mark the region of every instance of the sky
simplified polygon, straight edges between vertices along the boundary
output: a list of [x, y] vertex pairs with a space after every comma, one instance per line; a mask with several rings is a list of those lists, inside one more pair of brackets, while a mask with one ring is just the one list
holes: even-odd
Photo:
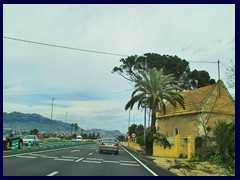
[[[114, 54], [142, 56], [146, 53], [153, 53], [175, 55], [190, 62], [190, 69], [204, 70], [210, 73], [211, 78], [218, 79], [218, 72], [217, 63], [198, 63], [193, 61], [220, 62], [220, 76], [226, 86], [226, 69], [233, 61], [235, 65], [235, 4], [215, 4], [199, 5], [179, 4], [175, 5], [159, 4], [123, 4], [119, 5], [97, 4], [62, 5], [52, 4], [41, 5], [19, 4], [3, 4], [3, 36], [8, 37], [93, 51], [106, 52]], [[9, 113], [15, 111], [25, 113], [38, 113], [45, 117], [51, 118], [51, 110], [53, 102], [52, 119], [70, 123], [76, 123], [84, 129], [98, 128], [108, 130], [119, 130], [126, 133], [130, 116], [130, 123], [144, 124], [144, 112], [135, 108], [131, 112], [123, 110], [131, 95], [132, 84], [120, 76], [111, 72], [114, 67], [120, 65], [119, 59], [126, 57], [121, 56], [45, 46], [3, 38], [3, 111]], [[235, 89], [229, 89], [230, 93], [235, 96]]]

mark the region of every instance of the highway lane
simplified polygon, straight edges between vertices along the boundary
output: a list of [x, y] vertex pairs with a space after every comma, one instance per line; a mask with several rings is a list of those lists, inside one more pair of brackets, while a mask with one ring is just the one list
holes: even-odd
[[[124, 148], [120, 146], [120, 151], [118, 155], [107, 153], [103, 153], [99, 154], [98, 150], [97, 145], [81, 145], [83, 146], [78, 146], [59, 149], [53, 149], [50, 151], [35, 152], [5, 156], [4, 155], [3, 162], [3, 175], [6, 176], [152, 176], [161, 175], [158, 171], [159, 168], [155, 168], [153, 172], [151, 168], [147, 167], [138, 159], [134, 155]], [[165, 172], [164, 176], [173, 174]]]

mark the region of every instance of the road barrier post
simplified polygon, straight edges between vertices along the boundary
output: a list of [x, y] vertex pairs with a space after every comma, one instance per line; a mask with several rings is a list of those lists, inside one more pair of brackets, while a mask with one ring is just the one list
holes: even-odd
[[15, 149], [15, 142], [17, 141], [13, 141], [12, 143], [11, 150], [11, 154], [14, 154], [16, 152]]
[[31, 141], [28, 141], [27, 146], [27, 151], [31, 151], [31, 145], [32, 147]]
[[50, 149], [51, 147], [51, 143], [49, 142], [47, 142], [47, 149]]
[[43, 148], [43, 141], [39, 141], [38, 148], [40, 150], [44, 149]]
[[17, 152], [19, 147], [20, 141], [19, 139], [19, 141], [15, 141], [15, 151]]

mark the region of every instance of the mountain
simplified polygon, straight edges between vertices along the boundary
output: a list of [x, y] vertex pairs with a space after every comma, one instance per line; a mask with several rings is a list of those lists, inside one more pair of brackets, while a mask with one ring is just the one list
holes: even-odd
[[14, 127], [20, 130], [21, 131], [25, 131], [27, 132], [31, 130], [36, 128], [37, 129], [41, 132], [50, 132], [48, 131], [59, 133], [65, 132], [70, 133], [71, 131], [71, 127], [69, 123], [65, 123], [61, 121], [53, 120], [47, 118], [35, 113], [33, 114], [26, 114], [18, 112], [14, 112], [10, 113], [3, 112], [3, 127]]
[[101, 137], [115, 137], [123, 135], [121, 136], [127, 136], [126, 134], [122, 133], [118, 130], [111, 130], [95, 129], [89, 129], [91, 130], [87, 130], [83, 133], [87, 132], [87, 134], [91, 133], [92, 134], [94, 133], [96, 135], [99, 133]]
[[[15, 112], [9, 113], [3, 112], [3, 127], [14, 127], [18, 129], [23, 132], [28, 132], [33, 129], [37, 129], [42, 133], [47, 133], [50, 131], [53, 133], [64, 133], [71, 134], [71, 124], [60, 121], [54, 120], [47, 118], [35, 113], [31, 114], [26, 114], [19, 112]], [[117, 130], [109, 131], [110, 130], [96, 129], [83, 130], [83, 133], [89, 134], [93, 134], [93, 132], [96, 136], [99, 132], [100, 136], [107, 137], [116, 137], [120, 135], [126, 136], [126, 135]], [[78, 132], [80, 133], [80, 126]]]

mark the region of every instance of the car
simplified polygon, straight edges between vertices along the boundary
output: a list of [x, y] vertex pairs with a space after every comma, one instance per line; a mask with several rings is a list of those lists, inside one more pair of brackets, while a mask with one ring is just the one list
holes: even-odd
[[119, 144], [116, 138], [111, 138], [112, 137], [108, 138], [102, 138], [102, 139], [99, 145], [99, 153], [105, 152], [116, 153], [114, 154], [119, 154]]
[[22, 133], [18, 130], [14, 128], [3, 128], [3, 148], [6, 150], [11, 148], [12, 146], [13, 141], [17, 140], [18, 142], [18, 148], [21, 149], [23, 144], [23, 140], [22, 137], [23, 137]]
[[82, 136], [77, 136], [75, 140], [78, 141], [82, 141]]
[[38, 135], [25, 135], [23, 138], [23, 144], [27, 146], [30, 141], [31, 145], [31, 146], [36, 145], [38, 146], [39, 140], [37, 136]]

